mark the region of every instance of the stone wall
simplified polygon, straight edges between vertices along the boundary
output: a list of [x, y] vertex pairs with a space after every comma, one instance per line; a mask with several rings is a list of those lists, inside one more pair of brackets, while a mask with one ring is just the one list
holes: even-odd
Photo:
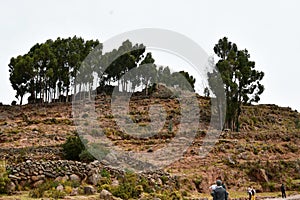
[[21, 184], [25, 182], [35, 185], [42, 182], [48, 178], [56, 179], [57, 178], [67, 178], [67, 179], [80, 181], [85, 180], [90, 180], [92, 176], [97, 176], [102, 168], [101, 164], [97, 161], [88, 164], [75, 161], [60, 160], [56, 161], [36, 161], [26, 160], [28, 161], [13, 165], [9, 165], [6, 167], [9, 172], [9, 178], [16, 184]]
[[[61, 180], [63, 179], [68, 180], [83, 181], [87, 183], [92, 185], [96, 185], [98, 181], [101, 177], [101, 172], [104, 168], [113, 178], [126, 175], [124, 171], [107, 167], [102, 165], [99, 161], [95, 161], [90, 163], [84, 163], [76, 161], [61, 160], [53, 161], [36, 161], [26, 160], [28, 161], [13, 165], [8, 165], [6, 168], [9, 173], [9, 178], [17, 185], [31, 184], [33, 187], [37, 186], [45, 180], [50, 178], [51, 179]], [[150, 183], [162, 185], [161, 177], [164, 176], [168, 180], [165, 186], [172, 187], [176, 182], [177, 177], [173, 177], [166, 173], [162, 171], [154, 171], [156, 172], [141, 173], [136, 175], [140, 178], [143, 177], [147, 179]]]

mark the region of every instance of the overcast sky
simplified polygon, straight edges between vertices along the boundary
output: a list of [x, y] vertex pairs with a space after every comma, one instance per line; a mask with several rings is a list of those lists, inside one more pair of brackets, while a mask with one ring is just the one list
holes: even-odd
[[9, 81], [8, 65], [10, 58], [27, 53], [34, 44], [44, 42], [48, 39], [55, 39], [59, 37], [80, 36], [86, 39], [98, 39], [102, 42], [118, 34], [140, 28], [160, 28], [175, 31], [188, 37], [200, 45], [209, 55], [213, 55], [213, 48], [219, 39], [226, 36], [241, 49], [246, 48], [249, 52], [252, 60], [256, 62], [256, 68], [266, 73], [263, 82], [266, 88], [261, 98], [261, 103], [270, 103], [282, 106], [289, 106], [300, 111], [300, 93], [298, 88], [300, 84], [300, 67], [298, 61], [300, 50], [300, 1], [294, 0], [279, 1], [269, 0], [257, 0], [247, 1], [235, 0], [217, 1], [209, 0], [205, 1], [197, 0], [182, 1], [168, 0], [153, 0], [149, 1], [139, 0], [121, 0], [117, 1], [109, 0], [104, 1], [100, 0], [91, 1], [59, 0], [44, 1], [36, 0], [19, 1], [15, 0], [1, 0], [0, 5], [0, 24], [1, 28], [0, 51], [0, 75], [1, 79], [0, 90], [0, 102], [10, 104], [15, 98], [15, 91], [13, 91]]

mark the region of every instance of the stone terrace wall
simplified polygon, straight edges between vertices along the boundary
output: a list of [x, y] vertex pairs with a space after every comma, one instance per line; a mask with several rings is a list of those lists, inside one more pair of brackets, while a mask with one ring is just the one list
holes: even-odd
[[13, 165], [9, 165], [5, 168], [10, 172], [9, 178], [17, 184], [23, 183], [25, 182], [34, 184], [39, 183], [48, 178], [53, 178], [53, 179], [61, 177], [67, 177], [68, 179], [80, 181], [84, 179], [91, 182], [92, 177], [97, 178], [100, 171], [103, 167], [101, 165], [98, 161], [93, 162], [88, 164], [75, 161], [62, 160], [54, 161], [36, 161], [26, 160], [28, 161]]
[[[33, 185], [34, 187], [40, 184], [45, 180], [51, 178], [51, 179], [62, 180], [62, 179], [69, 180], [84, 181], [89, 184], [96, 185], [101, 176], [100, 172], [104, 169], [113, 177], [124, 176], [126, 172], [119, 170], [110, 168], [102, 165], [99, 161], [95, 161], [88, 164], [76, 161], [61, 160], [53, 161], [36, 161], [26, 160], [28, 161], [13, 165], [9, 165], [5, 168], [9, 171], [9, 178], [17, 185], [24, 185], [25, 183]], [[162, 183], [161, 177], [163, 176], [168, 179], [166, 186], [169, 187], [176, 184], [176, 177], [173, 177], [166, 173], [162, 171], [155, 171], [157, 172], [139, 173], [137, 177], [144, 177], [149, 181], [153, 183], [161, 185]]]

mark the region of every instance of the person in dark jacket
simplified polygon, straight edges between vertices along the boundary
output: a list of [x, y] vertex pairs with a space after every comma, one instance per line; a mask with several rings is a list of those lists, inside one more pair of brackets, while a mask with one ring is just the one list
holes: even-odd
[[247, 188], [247, 192], [249, 196], [249, 200], [252, 200], [252, 190], [251, 186]]
[[284, 185], [282, 182], [281, 188], [282, 198], [286, 198], [286, 190]]
[[213, 196], [213, 200], [227, 200], [228, 198], [228, 194], [226, 190], [222, 187], [222, 182], [219, 180], [216, 181], [217, 186], [213, 191], [211, 194]]

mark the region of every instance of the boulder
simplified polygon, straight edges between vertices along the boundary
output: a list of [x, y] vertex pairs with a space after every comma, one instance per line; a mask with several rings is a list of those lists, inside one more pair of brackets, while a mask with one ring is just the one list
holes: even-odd
[[114, 187], [118, 187], [119, 186], [119, 182], [116, 178], [115, 180], [113, 180], [111, 185]]
[[55, 181], [60, 182], [64, 182], [70, 179], [69, 178], [68, 176], [60, 176], [56, 178]]
[[113, 195], [108, 191], [104, 189], [100, 192], [100, 199], [103, 200], [113, 200]]
[[10, 182], [6, 184], [5, 189], [6, 190], [8, 194], [13, 194], [11, 193], [15, 192], [16, 188], [16, 186], [11, 180]]
[[78, 175], [74, 174], [71, 174], [70, 177], [71, 182], [72, 181], [76, 181], [80, 182], [81, 180], [81, 179]]
[[92, 186], [85, 186], [84, 189], [84, 194], [87, 195], [92, 195], [96, 193], [96, 191], [94, 187]]
[[100, 175], [95, 173], [95, 174], [90, 175], [87, 180], [88, 185], [89, 184], [96, 185], [98, 183], [100, 176]]
[[70, 196], [74, 196], [78, 195], [78, 188], [73, 188], [70, 194]]
[[57, 191], [61, 191], [61, 193], [64, 189], [63, 184], [62, 186], [61, 184], [57, 186], [56, 189]]
[[45, 180], [39, 180], [33, 183], [33, 187], [36, 188], [45, 182], [43, 181]]
[[263, 169], [257, 169], [255, 173], [253, 173], [254, 178], [258, 181], [261, 182], [267, 182], [269, 181], [267, 175], [266, 176], [266, 171]]

